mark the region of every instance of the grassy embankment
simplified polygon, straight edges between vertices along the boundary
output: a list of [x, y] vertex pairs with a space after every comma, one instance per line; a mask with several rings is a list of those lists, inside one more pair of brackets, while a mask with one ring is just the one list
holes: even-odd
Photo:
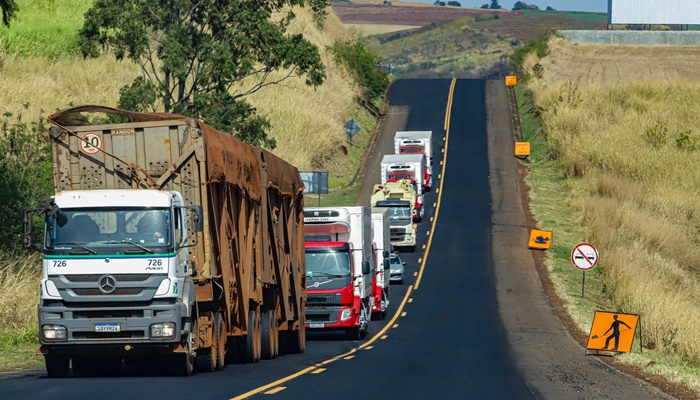
[[[700, 391], [700, 291], [700, 207], [697, 200], [700, 194], [700, 177], [694, 173], [700, 166], [698, 118], [700, 114], [700, 83], [662, 78], [675, 76], [676, 65], [649, 61], [655, 53], [674, 49], [647, 48], [648, 57], [640, 57], [640, 63], [631, 63], [624, 48], [607, 48], [603, 46], [565, 44], [555, 40], [556, 47], [571, 46], [567, 59], [560, 59], [555, 51], [540, 61], [533, 53], [525, 61], [525, 70], [540, 72], [543, 78], [530, 80], [523, 89], [531, 92], [532, 103], [523, 103], [521, 108], [526, 137], [534, 146], [528, 182], [531, 187], [531, 206], [540, 228], [554, 230], [554, 245], [545, 257], [549, 274], [575, 323], [582, 332], [589, 332], [594, 310], [599, 309], [640, 314], [644, 351], [640, 352], [637, 338], [631, 353], [616, 356], [622, 361]], [[599, 265], [586, 275], [585, 297], [581, 297], [581, 272], [571, 267], [570, 250], [579, 241], [589, 241], [597, 246], [601, 254]], [[599, 63], [595, 69], [577, 69], [585, 61]], [[596, 77], [604, 77], [607, 84], [601, 85]], [[592, 54], [598, 54], [600, 58], [590, 60]]]
[[[129, 61], [117, 62], [110, 56], [93, 59], [82, 59], [77, 44], [77, 32], [82, 24], [83, 14], [93, 1], [78, 1], [56, 0], [48, 4], [40, 1], [18, 0], [20, 13], [9, 29], [0, 26], [0, 58], [3, 62], [0, 77], [0, 111], [13, 113], [6, 121], [14, 122], [21, 111], [22, 121], [34, 121], [70, 104], [97, 104], [116, 106], [120, 88], [138, 76], [140, 70]], [[326, 67], [327, 81], [317, 89], [306, 87], [302, 79], [286, 81], [281, 85], [266, 88], [248, 98], [261, 114], [267, 116], [273, 125], [270, 136], [276, 139], [278, 144], [274, 152], [303, 170], [329, 170], [331, 193], [322, 197], [322, 205], [352, 203], [357, 196], [358, 186], [333, 190], [348, 183], [357, 169], [374, 125], [373, 117], [357, 105], [355, 100], [361, 91], [345, 68], [336, 64], [325, 46], [352, 38], [331, 11], [322, 29], [317, 28], [308, 12], [300, 9], [290, 30], [303, 33], [320, 47]], [[42, 359], [34, 354], [37, 348], [36, 331], [36, 310], [40, 259], [36, 256], [0, 254], [0, 371], [43, 366]], [[343, 123], [353, 117], [364, 128], [350, 142], [342, 128]], [[308, 204], [317, 205], [316, 194], [307, 199]], [[25, 103], [31, 104], [27, 110], [22, 108]]]

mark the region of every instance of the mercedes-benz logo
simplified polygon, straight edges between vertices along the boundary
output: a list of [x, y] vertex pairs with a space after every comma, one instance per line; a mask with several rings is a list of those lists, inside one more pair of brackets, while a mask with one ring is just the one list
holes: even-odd
[[111, 275], [104, 275], [99, 278], [98, 283], [100, 291], [106, 294], [110, 294], [111, 293], [115, 290], [116, 286], [116, 279]]

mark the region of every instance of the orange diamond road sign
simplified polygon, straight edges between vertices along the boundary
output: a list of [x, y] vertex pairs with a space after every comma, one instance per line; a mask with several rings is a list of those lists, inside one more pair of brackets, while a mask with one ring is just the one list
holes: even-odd
[[550, 248], [552, 239], [552, 231], [547, 231], [532, 229], [530, 233], [529, 246], [530, 249], [538, 249], [545, 250]]
[[508, 86], [508, 87], [517, 85], [517, 76], [506, 76], [505, 79], [505, 85]]
[[530, 143], [528, 142], [515, 142], [514, 153], [516, 157], [526, 157], [530, 155]]
[[639, 318], [639, 315], [635, 314], [620, 313], [603, 311], [595, 311], [594, 317], [587, 344], [587, 350], [599, 350], [619, 352], [630, 352], [633, 342]]

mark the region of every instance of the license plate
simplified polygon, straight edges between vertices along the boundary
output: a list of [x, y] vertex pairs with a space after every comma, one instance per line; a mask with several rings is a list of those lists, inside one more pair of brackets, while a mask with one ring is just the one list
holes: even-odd
[[311, 328], [324, 328], [325, 324], [323, 323], [310, 323], [309, 326]]
[[96, 324], [95, 327], [95, 332], [120, 332], [120, 325], [118, 324]]

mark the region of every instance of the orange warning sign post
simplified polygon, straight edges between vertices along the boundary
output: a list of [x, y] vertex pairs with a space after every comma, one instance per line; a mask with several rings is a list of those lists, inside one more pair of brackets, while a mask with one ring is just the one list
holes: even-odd
[[634, 340], [635, 334], [639, 319], [639, 315], [633, 314], [599, 311], [595, 311], [594, 317], [587, 344], [587, 350], [600, 350], [618, 352], [630, 352]]
[[534, 249], [545, 250], [551, 248], [552, 235], [552, 231], [547, 231], [532, 229], [530, 233], [529, 246], [530, 249]]
[[515, 142], [514, 151], [514, 155], [517, 157], [526, 157], [530, 155], [530, 142]]
[[505, 79], [505, 84], [508, 88], [509, 87], [517, 85], [517, 76], [506, 76]]

